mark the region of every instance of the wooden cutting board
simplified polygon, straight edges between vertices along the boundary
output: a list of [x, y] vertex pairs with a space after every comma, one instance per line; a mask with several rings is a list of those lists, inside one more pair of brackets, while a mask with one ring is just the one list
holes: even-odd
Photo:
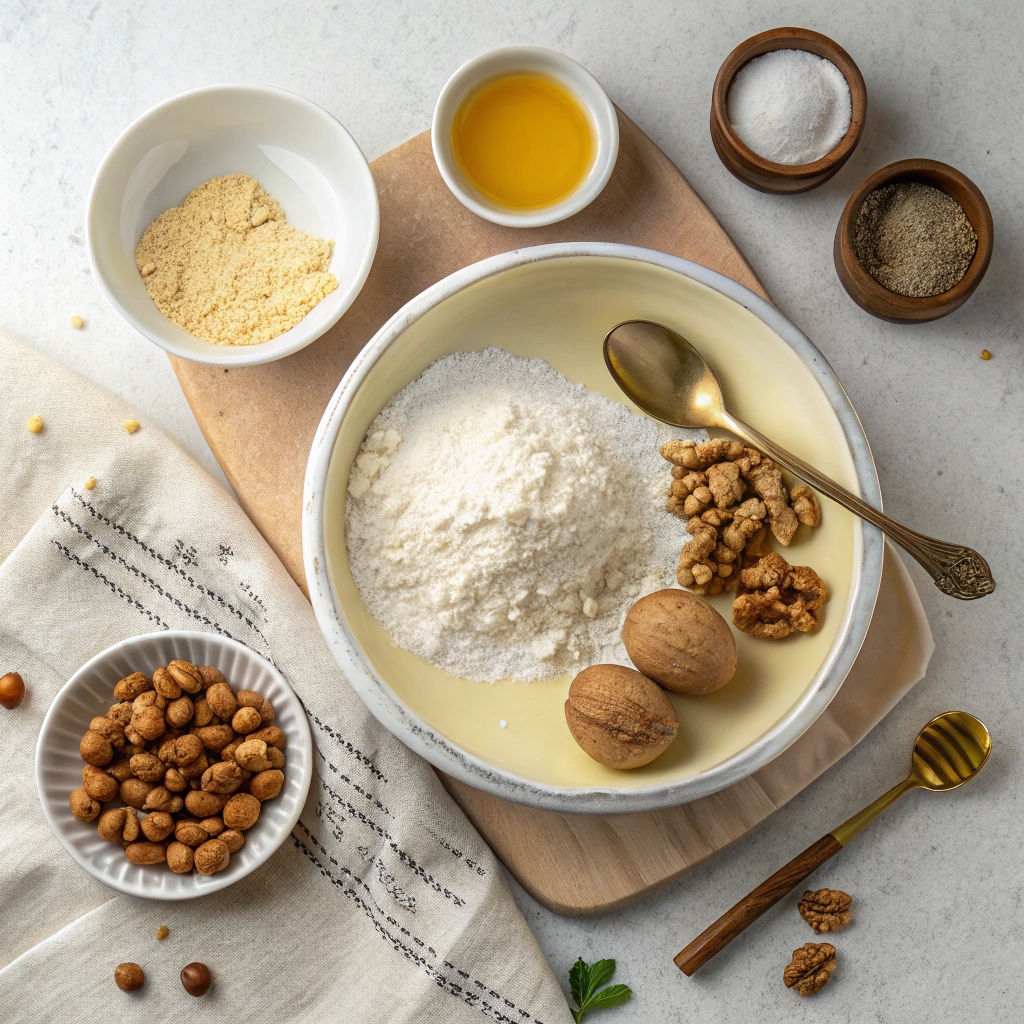
[[[517, 248], [558, 241], [611, 241], [638, 245], [680, 256], [725, 274], [767, 298], [751, 267], [677, 168], [633, 122], [620, 112], [620, 151], [614, 175], [600, 197], [581, 213], [561, 223], [538, 229], [507, 229], [480, 219], [460, 205], [443, 183], [432, 158], [429, 131], [421, 134], [371, 163], [380, 199], [380, 241], [372, 271], [359, 297], [335, 327], [301, 352], [271, 364], [229, 370], [171, 358], [179, 382], [203, 432], [245, 510], [305, 592], [301, 547], [301, 501], [307, 456], [321, 415], [354, 356], [400, 306], [437, 280], [480, 259]], [[861, 690], [847, 683], [833, 705], [838, 719], [824, 717], [800, 743], [753, 777], [715, 796], [664, 811], [604, 817], [558, 815], [505, 802], [442, 775], [442, 782], [523, 887], [548, 908], [562, 914], [591, 914], [620, 907], [693, 868], [752, 829], [858, 742], [898, 697], [872, 681], [887, 674], [865, 671]], [[879, 663], [900, 649], [887, 640], [877, 654]], [[909, 650], [920, 640], [909, 631], [899, 642]], [[851, 702], [844, 718], [843, 699]]]

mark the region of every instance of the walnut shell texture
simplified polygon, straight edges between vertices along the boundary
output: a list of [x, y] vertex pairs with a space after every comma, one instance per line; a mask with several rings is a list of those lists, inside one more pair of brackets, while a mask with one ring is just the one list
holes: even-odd
[[640, 767], [652, 761], [670, 745], [677, 735], [679, 724], [673, 705], [665, 692], [640, 672], [619, 665], [596, 665], [577, 674], [571, 685], [565, 705], [566, 722], [575, 740], [588, 755], [606, 766], [621, 769]]
[[681, 693], [697, 695], [713, 692], [728, 683], [735, 672], [738, 657], [736, 641], [726, 620], [706, 601], [699, 596], [680, 589], [665, 589], [643, 597], [630, 608], [622, 628], [622, 637], [627, 653], [639, 671], [665, 688]]

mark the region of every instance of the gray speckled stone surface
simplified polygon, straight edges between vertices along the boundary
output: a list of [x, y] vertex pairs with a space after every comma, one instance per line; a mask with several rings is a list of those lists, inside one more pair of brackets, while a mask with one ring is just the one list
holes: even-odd
[[[575, 957], [613, 956], [636, 993], [633, 1002], [594, 1021], [967, 1021], [1015, 1019], [1024, 996], [1021, 841], [1022, 670], [1020, 500], [1024, 439], [1021, 181], [1024, 9], [1005, 0], [709, 3], [685, 0], [603, 2], [439, 0], [434, 4], [275, 4], [51, 3], [0, 4], [0, 240], [0, 324], [136, 404], [216, 471], [163, 354], [133, 333], [99, 294], [83, 248], [83, 210], [93, 170], [120, 129], [152, 104], [184, 89], [219, 81], [270, 83], [303, 93], [338, 115], [372, 158], [427, 126], [436, 93], [455, 66], [486, 48], [519, 41], [551, 45], [584, 62], [614, 98], [674, 159], [743, 249], [777, 303], [822, 349], [852, 396], [875, 450], [888, 511], [935, 535], [973, 544], [988, 557], [1000, 585], [994, 596], [970, 605], [945, 599], [914, 566], [938, 645], [927, 677], [857, 749], [753, 835], [697, 872], [621, 913], [594, 920], [559, 920], [519, 893], [519, 902], [561, 977]], [[859, 148], [842, 172], [815, 193], [789, 198], [762, 196], [729, 177], [713, 152], [707, 126], [711, 84], [720, 62], [734, 45], [755, 31], [787, 23], [818, 29], [838, 40], [858, 62], [870, 92], [867, 127]], [[842, 205], [859, 180], [884, 163], [909, 155], [942, 159], [967, 172], [987, 195], [995, 221], [995, 251], [988, 277], [967, 307], [940, 322], [912, 328], [884, 324], [863, 314], [845, 295], [831, 265], [832, 236]], [[780, 973], [793, 948], [814, 937], [788, 899], [691, 980], [678, 973], [671, 956], [711, 920], [775, 868], [891, 784], [906, 770], [912, 737], [928, 717], [952, 706], [974, 711], [996, 736], [993, 761], [976, 783], [955, 795], [909, 795], [812, 879], [856, 894], [855, 922], [835, 937], [841, 963], [829, 987], [809, 1001], [783, 989]], [[88, 320], [84, 332], [69, 327], [74, 312]]]

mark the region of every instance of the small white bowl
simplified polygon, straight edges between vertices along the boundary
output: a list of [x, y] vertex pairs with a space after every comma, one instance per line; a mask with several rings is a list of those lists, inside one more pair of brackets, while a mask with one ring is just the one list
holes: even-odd
[[[87, 209], [87, 247], [94, 272], [108, 299], [133, 327], [169, 353], [187, 360], [229, 367], [266, 363], [294, 353], [314, 341], [336, 323], [356, 298], [368, 275], [378, 242], [379, 212], [375, 185], [364, 155], [346, 129], [326, 110], [296, 94], [270, 87], [212, 86], [184, 93], [151, 109], [128, 127], [116, 141], [96, 171]], [[191, 191], [210, 178], [246, 172], [281, 203], [290, 225], [335, 243], [329, 270], [338, 280], [338, 288], [322, 300], [294, 328], [265, 343], [248, 346], [218, 346], [193, 336], [165, 318], [150, 298], [135, 263], [134, 252], [145, 229], [164, 210], [179, 205]]]
[[[252, 872], [275, 852], [293, 830], [308, 794], [312, 773], [312, 742], [304, 707], [276, 668], [241, 643], [215, 634], [187, 631], [166, 631], [134, 637], [106, 649], [81, 667], [59, 691], [45, 717], [36, 747], [36, 782], [43, 811], [56, 835], [74, 859], [100, 881], [124, 893], [162, 900], [188, 899], [221, 890]], [[73, 817], [69, 808], [69, 793], [82, 785], [82, 761], [78, 747], [92, 717], [105, 714], [115, 699], [112, 692], [117, 681], [133, 671], [151, 672], [176, 658], [219, 667], [234, 690], [251, 689], [267, 698], [276, 710], [274, 722], [286, 735], [285, 783], [278, 797], [263, 803], [259, 820], [245, 834], [245, 843], [222, 872], [213, 875], [175, 874], [165, 864], [135, 866], [125, 858], [120, 844], [99, 839], [95, 822], [85, 823]]]
[[[531, 45], [496, 49], [467, 62], [454, 73], [441, 91], [434, 112], [431, 131], [433, 153], [440, 173], [453, 194], [470, 210], [489, 221], [510, 227], [537, 227], [561, 221], [579, 212], [595, 199], [607, 184], [616, 163], [619, 140], [618, 123], [615, 108], [596, 78], [577, 62], [554, 50]], [[597, 140], [597, 150], [587, 175], [575, 191], [559, 203], [531, 210], [520, 211], [501, 206], [482, 194], [466, 178], [452, 153], [451, 136], [455, 114], [465, 99], [483, 83], [515, 73], [533, 73], [557, 80], [575, 96], [585, 110]]]

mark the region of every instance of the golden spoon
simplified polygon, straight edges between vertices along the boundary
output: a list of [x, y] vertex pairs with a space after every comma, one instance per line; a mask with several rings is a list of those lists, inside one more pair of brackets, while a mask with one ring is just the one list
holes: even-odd
[[986, 561], [976, 551], [964, 546], [943, 542], [909, 529], [873, 507], [726, 411], [719, 381], [701, 354], [681, 335], [655, 322], [635, 320], [616, 325], [604, 338], [604, 358], [614, 380], [634, 403], [653, 417], [672, 425], [695, 428], [722, 427], [770, 456], [781, 467], [798, 476], [853, 513], [875, 525], [905, 549], [929, 572], [938, 587], [947, 594], [968, 601], [991, 593], [996, 586]]
[[696, 938], [675, 957], [675, 963], [687, 976], [691, 975], [762, 914], [817, 868], [841, 849], [887, 807], [909, 790], [920, 788], [941, 792], [956, 789], [975, 776], [987, 762], [991, 752], [991, 736], [983, 723], [969, 713], [954, 711], [937, 716], [922, 729], [914, 745], [911, 774], [907, 778], [800, 854], [745, 897]]

